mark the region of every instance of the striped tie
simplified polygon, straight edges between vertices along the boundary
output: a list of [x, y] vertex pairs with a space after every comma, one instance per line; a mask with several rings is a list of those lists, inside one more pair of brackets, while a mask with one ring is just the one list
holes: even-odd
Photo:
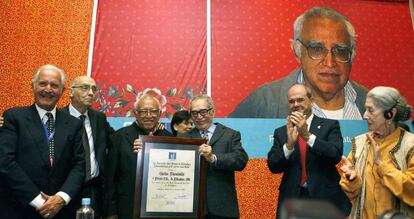
[[49, 153], [50, 164], [51, 166], [53, 165], [53, 161], [55, 157], [54, 139], [54, 136], [50, 136], [53, 134], [54, 130], [55, 123], [54, 120], [52, 113], [48, 112], [47, 111], [46, 115], [48, 119], [46, 123], [48, 135]]

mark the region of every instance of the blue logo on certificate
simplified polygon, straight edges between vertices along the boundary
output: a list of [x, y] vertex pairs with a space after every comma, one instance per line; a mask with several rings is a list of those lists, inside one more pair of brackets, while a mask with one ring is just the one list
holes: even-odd
[[169, 160], [176, 160], [176, 152], [169, 152]]

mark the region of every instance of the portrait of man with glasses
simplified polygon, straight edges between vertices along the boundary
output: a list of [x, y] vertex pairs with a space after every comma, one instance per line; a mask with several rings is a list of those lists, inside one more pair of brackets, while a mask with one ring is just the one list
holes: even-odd
[[349, 79], [353, 61], [356, 55], [356, 35], [354, 27], [347, 18], [331, 8], [323, 7], [313, 7], [298, 17], [294, 23], [294, 38], [291, 43], [291, 47], [296, 59], [301, 66], [284, 78], [267, 83], [257, 88], [236, 107], [234, 111], [229, 114], [229, 117], [238, 118], [286, 118], [289, 113], [285, 106], [288, 102], [286, 93], [291, 86], [296, 83], [302, 83], [311, 88], [313, 95], [313, 102], [312, 109], [314, 114], [323, 118], [353, 120], [360, 120], [364, 111], [364, 104], [367, 92], [365, 87]]

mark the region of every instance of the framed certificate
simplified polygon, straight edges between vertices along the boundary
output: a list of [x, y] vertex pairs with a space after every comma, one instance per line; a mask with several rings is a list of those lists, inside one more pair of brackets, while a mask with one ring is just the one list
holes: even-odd
[[134, 212], [134, 218], [204, 218], [205, 198], [205, 182], [207, 162], [201, 158], [198, 149], [201, 144], [205, 143], [205, 140], [201, 139], [170, 137], [152, 136], [146, 136], [140, 135], [139, 137], [143, 142], [143, 148], [138, 152], [137, 157], [136, 178]]

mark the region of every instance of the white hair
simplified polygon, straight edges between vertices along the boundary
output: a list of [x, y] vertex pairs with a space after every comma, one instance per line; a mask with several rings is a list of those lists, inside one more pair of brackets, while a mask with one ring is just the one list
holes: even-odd
[[301, 44], [296, 40], [301, 38], [303, 28], [303, 24], [308, 20], [315, 18], [327, 18], [341, 22], [344, 24], [349, 35], [350, 39], [350, 46], [352, 50], [351, 63], [356, 55], [356, 34], [355, 29], [348, 19], [348, 18], [344, 16], [338, 12], [328, 7], [321, 7], [317, 6], [310, 9], [306, 11], [297, 18], [294, 23], [294, 38], [292, 42], [297, 57], [301, 58]]
[[397, 112], [394, 118], [395, 123], [396, 122], [409, 120], [412, 108], [407, 103], [404, 97], [400, 95], [400, 93], [396, 88], [382, 86], [378, 86], [370, 90], [367, 94], [367, 98], [372, 98], [375, 105], [385, 112], [394, 108], [398, 111]]
[[34, 90], [35, 83], [39, 80], [40, 74], [42, 72], [45, 70], [51, 70], [56, 72], [60, 74], [61, 81], [61, 91], [62, 91], [66, 82], [66, 76], [63, 70], [51, 64], [46, 64], [41, 66], [37, 69], [36, 69], [32, 79], [32, 86]]

